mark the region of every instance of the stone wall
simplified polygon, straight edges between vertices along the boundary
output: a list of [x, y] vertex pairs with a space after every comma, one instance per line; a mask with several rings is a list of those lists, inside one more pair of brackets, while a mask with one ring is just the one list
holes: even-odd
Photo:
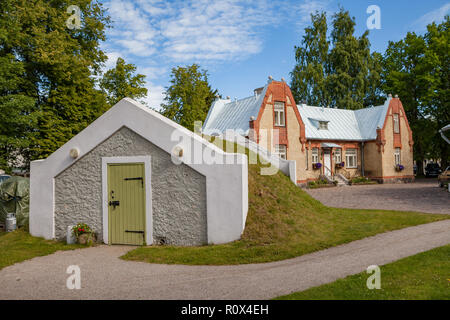
[[61, 173], [55, 179], [55, 235], [57, 239], [65, 239], [67, 226], [82, 222], [89, 224], [96, 232], [102, 241], [102, 183], [101, 158], [117, 156], [140, 156], [151, 155], [151, 177], [153, 220], [153, 233], [154, 243], [164, 239], [166, 244], [181, 245], [199, 245], [207, 243], [206, 180], [204, 176], [184, 164], [178, 165], [173, 164], [169, 154], [127, 128], [123, 127], [99, 145]]

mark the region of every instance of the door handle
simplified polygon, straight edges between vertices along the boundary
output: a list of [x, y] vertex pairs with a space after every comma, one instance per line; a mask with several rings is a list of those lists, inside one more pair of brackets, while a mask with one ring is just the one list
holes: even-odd
[[118, 200], [114, 201], [109, 201], [109, 206], [113, 206], [114, 209], [117, 208], [115, 207], [120, 205], [120, 201], [116, 201]]

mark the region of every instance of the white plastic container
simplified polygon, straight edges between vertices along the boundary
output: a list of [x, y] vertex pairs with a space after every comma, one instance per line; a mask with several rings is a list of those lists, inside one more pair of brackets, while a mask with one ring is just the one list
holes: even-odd
[[73, 226], [68, 226], [67, 229], [67, 233], [66, 240], [67, 244], [74, 244], [76, 243], [76, 239], [75, 235], [74, 235], [72, 230], [73, 228]]
[[7, 213], [6, 222], [6, 230], [7, 232], [11, 232], [15, 230], [16, 230], [17, 227], [16, 222], [16, 218], [14, 213]]

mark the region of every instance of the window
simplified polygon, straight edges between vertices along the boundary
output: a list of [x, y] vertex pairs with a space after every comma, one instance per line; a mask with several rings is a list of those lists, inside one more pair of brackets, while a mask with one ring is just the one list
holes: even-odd
[[276, 126], [285, 126], [285, 112], [284, 103], [282, 102], [275, 102], [274, 107], [275, 125]]
[[357, 149], [346, 149], [346, 167], [349, 168], [357, 168]]
[[318, 163], [319, 161], [319, 153], [318, 148], [312, 148], [312, 164]]
[[340, 163], [342, 162], [341, 149], [335, 149], [334, 154], [334, 162], [336, 163]]
[[393, 119], [394, 129], [394, 133], [399, 133], [400, 129], [399, 128], [399, 114], [393, 114]]
[[286, 146], [287, 145], [276, 145], [275, 148], [275, 152], [280, 158], [285, 160], [287, 159]]
[[328, 122], [326, 121], [319, 121], [319, 129], [322, 130], [328, 130]]
[[395, 148], [394, 157], [395, 161], [395, 165], [400, 165], [401, 163], [401, 149], [399, 148]]

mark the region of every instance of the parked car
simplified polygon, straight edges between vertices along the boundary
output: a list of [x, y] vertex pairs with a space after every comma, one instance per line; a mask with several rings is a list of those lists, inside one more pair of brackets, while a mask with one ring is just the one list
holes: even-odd
[[439, 175], [442, 171], [439, 165], [440, 164], [434, 163], [429, 163], [426, 165], [425, 172], [426, 177], [435, 177], [439, 176]]
[[442, 187], [445, 185], [443, 184], [448, 184], [450, 181], [450, 166], [448, 166], [445, 170], [445, 171], [441, 173], [438, 177], [438, 182], [440, 187]]
[[3, 175], [0, 175], [0, 183], [1, 183], [6, 180], [10, 178], [11, 176], [5, 174], [1, 174]]

